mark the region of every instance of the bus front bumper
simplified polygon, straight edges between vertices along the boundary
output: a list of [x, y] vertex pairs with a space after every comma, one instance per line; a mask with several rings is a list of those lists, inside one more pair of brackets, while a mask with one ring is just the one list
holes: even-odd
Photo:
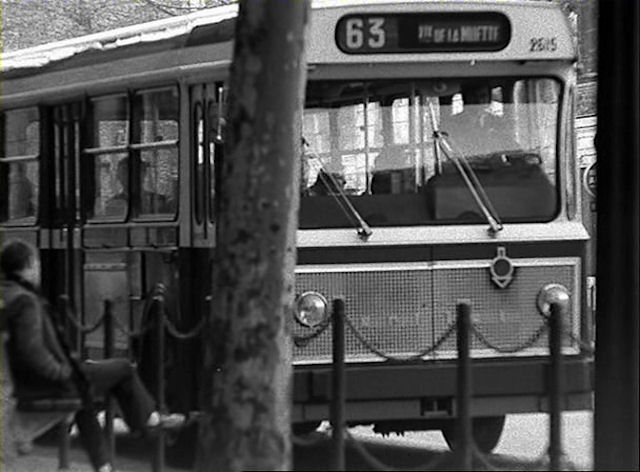
[[[435, 364], [431, 363], [405, 365], [387, 364], [347, 365], [345, 374], [346, 418], [352, 422], [373, 422], [382, 420], [447, 418], [456, 416], [456, 364], [452, 362]], [[472, 369], [471, 413], [475, 416], [495, 416], [516, 413], [548, 412], [549, 396], [549, 362], [546, 358], [474, 361]], [[294, 369], [294, 402], [292, 414], [295, 423], [328, 420], [331, 401], [331, 366], [301, 366]], [[563, 363], [562, 410], [592, 410], [594, 378], [593, 359], [573, 358], [564, 358]]]

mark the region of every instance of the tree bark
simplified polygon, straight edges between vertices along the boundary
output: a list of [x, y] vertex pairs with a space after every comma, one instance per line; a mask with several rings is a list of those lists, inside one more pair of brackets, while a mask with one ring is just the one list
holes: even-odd
[[213, 272], [214, 296], [207, 332], [205, 353], [204, 400], [205, 419], [201, 424], [196, 471], [289, 470], [291, 466], [290, 426], [291, 329], [296, 253], [296, 243], [302, 111], [306, 70], [303, 54], [304, 35], [309, 9], [309, 0], [241, 0], [237, 23], [224, 158], [221, 175], [216, 261]]

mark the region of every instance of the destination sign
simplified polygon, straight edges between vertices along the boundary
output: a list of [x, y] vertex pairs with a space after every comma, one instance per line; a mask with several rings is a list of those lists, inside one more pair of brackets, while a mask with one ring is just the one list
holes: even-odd
[[506, 16], [500, 13], [493, 12], [463, 13], [385, 14], [360, 14], [343, 16], [337, 23], [335, 35], [338, 48], [348, 54], [403, 53], [427, 53], [497, 51], [507, 46], [511, 36], [511, 25]]

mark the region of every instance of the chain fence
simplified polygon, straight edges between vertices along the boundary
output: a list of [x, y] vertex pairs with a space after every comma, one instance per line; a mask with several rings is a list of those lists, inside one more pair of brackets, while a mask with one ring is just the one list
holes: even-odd
[[549, 326], [545, 323], [540, 326], [529, 338], [519, 345], [512, 347], [505, 347], [499, 346], [488, 340], [488, 337], [483, 334], [475, 323], [472, 323], [471, 328], [474, 335], [484, 346], [495, 352], [502, 354], [515, 354], [521, 352], [534, 346], [546, 332]]
[[317, 327], [310, 333], [306, 335], [293, 335], [293, 341], [296, 347], [306, 347], [310, 342], [318, 337], [324, 333], [329, 326], [331, 321], [330, 317], [329, 317]]
[[[111, 315], [111, 320], [117, 330], [130, 340], [136, 338], [140, 338], [149, 332], [154, 326], [155, 318], [149, 314], [154, 305], [154, 301], [161, 304], [161, 310], [162, 322], [168, 334], [175, 339], [181, 341], [185, 341], [193, 339], [199, 336], [203, 331], [206, 322], [206, 318], [201, 318], [195, 327], [185, 332], [179, 330], [172, 321], [167, 311], [163, 295], [156, 295], [151, 298], [152, 303], [146, 303], [142, 318], [143, 322], [138, 329], [133, 329], [125, 325], [118, 317]], [[79, 322], [70, 309], [64, 309], [63, 312], [66, 318], [78, 332], [84, 335], [93, 333], [105, 324], [107, 314], [106, 310], [93, 324], [85, 325]]]
[[[371, 353], [384, 360], [399, 363], [411, 363], [421, 359], [437, 351], [456, 331], [456, 322], [452, 322], [432, 345], [412, 355], [401, 357], [391, 355], [385, 352], [370, 341], [356, 328], [355, 323], [346, 315], [344, 322], [359, 343]], [[548, 316], [540, 315], [544, 323], [537, 329], [524, 341], [516, 346], [504, 347], [490, 341], [488, 336], [484, 334], [477, 323], [472, 323], [472, 331], [477, 340], [487, 348], [499, 354], [516, 354], [535, 346], [548, 331]], [[329, 318], [308, 335], [293, 335], [293, 342], [298, 347], [305, 347], [312, 341], [324, 333], [331, 323]], [[590, 344], [580, 339], [563, 324], [562, 329], [563, 335], [573, 343], [579, 346], [582, 351], [589, 355], [595, 355], [595, 348]]]
[[106, 312], [101, 315], [94, 323], [89, 325], [85, 325], [78, 321], [76, 317], [72, 313], [69, 308], [61, 310], [65, 317], [79, 333], [85, 335], [90, 334], [98, 330], [105, 322]]
[[398, 357], [390, 355], [375, 346], [364, 337], [357, 329], [351, 319], [347, 315], [344, 318], [345, 323], [356, 338], [362, 345], [372, 353], [385, 360], [400, 363], [411, 363], [424, 357], [438, 350], [452, 335], [456, 330], [456, 326], [455, 322], [450, 324], [444, 332], [432, 345], [417, 353], [406, 357]]
[[[145, 306], [142, 325], [136, 330], [127, 327], [105, 307], [105, 312], [91, 325], [82, 325], [68, 308], [62, 311], [78, 332], [88, 335], [106, 324], [107, 315], [113, 323], [112, 327], [117, 329], [130, 339], [134, 337], [140, 338], [153, 329], [162, 329], [162, 336], [169, 336], [179, 341], [189, 341], [201, 335], [206, 325], [206, 318], [202, 317], [194, 327], [186, 331], [179, 330], [168, 315], [164, 294], [167, 290], [157, 285]], [[389, 354], [378, 347], [359, 331], [353, 321], [343, 313], [342, 321], [360, 344], [371, 353], [387, 361], [398, 363], [413, 363], [435, 352], [458, 331], [457, 322], [452, 322], [431, 345], [412, 355], [400, 357]], [[387, 471], [398, 471], [437, 470], [446, 463], [456, 460], [455, 453], [432, 458], [423, 464], [406, 468], [399, 468], [386, 464], [372, 453], [362, 442], [357, 440], [343, 425], [343, 436], [356, 453], [374, 470]], [[470, 331], [481, 344], [499, 354], [514, 354], [530, 348], [540, 342], [541, 338], [549, 331], [549, 317], [542, 315], [543, 324], [519, 345], [506, 347], [492, 342], [477, 323], [470, 323]], [[491, 456], [480, 451], [472, 440], [471, 448], [474, 466], [479, 466], [486, 470], [497, 471], [507, 470], [495, 462]], [[326, 321], [309, 334], [293, 336], [293, 343], [299, 347], [305, 347], [325, 332], [333, 320], [330, 316]], [[292, 433], [291, 438], [293, 445], [303, 447], [312, 447], [327, 440], [327, 433], [318, 433], [303, 437]], [[593, 347], [576, 336], [562, 324], [560, 333], [577, 345], [587, 354], [594, 354]], [[549, 470], [549, 450], [532, 464], [538, 470]], [[562, 470], [577, 470], [574, 464], [569, 461], [563, 451], [560, 451]]]
[[[351, 319], [343, 311], [340, 315], [343, 323], [347, 326], [358, 342], [373, 354], [386, 360], [395, 362], [408, 363], [418, 360], [435, 351], [459, 329], [456, 322], [452, 323], [434, 343], [423, 350], [411, 356], [399, 357], [390, 355], [377, 347], [358, 331]], [[372, 470], [391, 471], [436, 470], [443, 465], [445, 461], [457, 460], [448, 456], [434, 458], [418, 466], [407, 468], [399, 468], [386, 464], [374, 455], [343, 426], [345, 432], [337, 438], [345, 437], [353, 448]], [[542, 315], [543, 324], [537, 329], [523, 342], [516, 346], [504, 347], [490, 341], [482, 332], [477, 324], [469, 322], [469, 331], [487, 348], [501, 354], [514, 354], [530, 348], [537, 344], [550, 329], [550, 316]], [[576, 465], [569, 461], [560, 444], [556, 445], [552, 454], [552, 436], [550, 436], [549, 447], [541, 457], [532, 462], [532, 466], [539, 470], [549, 470], [555, 467], [553, 453], [560, 456], [555, 458], [555, 463], [560, 465], [560, 470], [577, 470]], [[505, 471], [509, 469], [499, 465], [491, 456], [480, 451], [472, 437], [470, 446], [472, 463], [474, 468], [478, 467], [492, 471]], [[570, 339], [572, 343], [577, 344], [586, 354], [593, 354], [595, 350], [591, 346], [578, 338], [562, 324], [562, 318], [558, 314], [560, 336]], [[323, 333], [328, 324], [305, 338], [306, 344]], [[550, 397], [559, 393], [551, 391]], [[297, 438], [294, 444], [302, 443]], [[316, 444], [317, 440], [309, 444]]]
[[176, 327], [166, 315], [164, 318], [164, 325], [168, 334], [172, 336], [175, 339], [181, 341], [186, 341], [191, 340], [201, 335], [204, 329], [206, 322], [206, 318], [201, 318], [197, 325], [190, 330], [185, 332], [180, 331]]

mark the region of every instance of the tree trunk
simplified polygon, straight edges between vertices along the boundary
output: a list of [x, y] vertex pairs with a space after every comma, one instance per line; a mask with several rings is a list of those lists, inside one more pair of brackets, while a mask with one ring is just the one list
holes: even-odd
[[224, 158], [221, 176], [216, 261], [213, 274], [214, 296], [206, 338], [203, 404], [206, 415], [201, 425], [196, 471], [289, 470], [291, 466], [290, 427], [291, 328], [296, 254], [295, 240], [299, 199], [298, 189], [302, 110], [306, 72], [303, 57], [303, 43], [309, 8], [309, 0], [241, 0], [237, 23]]

